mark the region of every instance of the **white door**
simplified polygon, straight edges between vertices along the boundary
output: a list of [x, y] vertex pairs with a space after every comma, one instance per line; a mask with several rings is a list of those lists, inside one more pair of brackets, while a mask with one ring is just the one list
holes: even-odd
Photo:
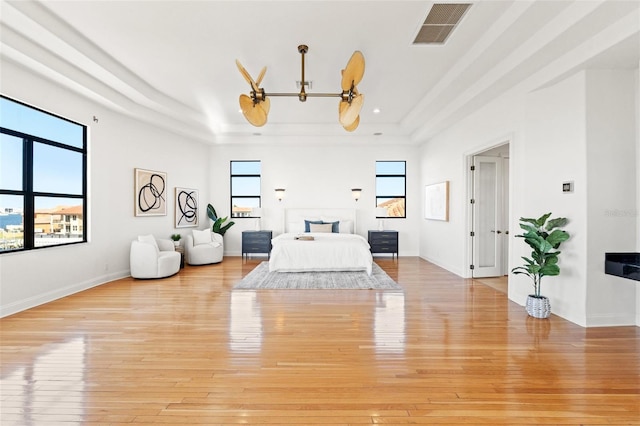
[[472, 276], [476, 278], [487, 277], [494, 277], [503, 275], [503, 246], [505, 235], [501, 228], [503, 211], [502, 192], [503, 183], [502, 166], [502, 157], [473, 156], [473, 202], [472, 206], [473, 224], [472, 236], [473, 246], [473, 265]]

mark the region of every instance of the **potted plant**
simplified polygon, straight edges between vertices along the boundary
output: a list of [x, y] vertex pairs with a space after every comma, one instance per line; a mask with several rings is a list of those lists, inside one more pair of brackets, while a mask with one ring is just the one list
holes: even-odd
[[562, 217], [549, 219], [552, 213], [548, 213], [537, 219], [529, 218], [520, 218], [520, 226], [525, 232], [516, 236], [522, 238], [532, 248], [531, 258], [523, 256], [524, 265], [512, 269], [512, 273], [526, 275], [533, 280], [534, 293], [528, 296], [526, 304], [526, 310], [529, 315], [536, 318], [547, 318], [550, 314], [550, 304], [548, 298], [541, 295], [541, 281], [544, 276], [555, 276], [559, 275], [558, 257], [561, 252], [557, 250], [561, 244], [569, 238], [569, 234], [560, 228], [566, 225], [568, 220]]
[[212, 231], [219, 234], [223, 236], [228, 229], [236, 223], [232, 221], [226, 223], [229, 217], [219, 218], [214, 208], [211, 204], [208, 204], [207, 209], [207, 214], [209, 218], [213, 221]]
[[174, 242], [174, 246], [177, 247], [178, 247], [180, 243], [179, 241], [181, 238], [181, 234], [173, 234], [172, 233], [171, 238]]

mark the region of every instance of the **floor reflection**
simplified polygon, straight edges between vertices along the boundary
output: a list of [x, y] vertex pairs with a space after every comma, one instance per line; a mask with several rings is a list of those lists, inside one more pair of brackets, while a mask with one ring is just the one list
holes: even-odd
[[376, 303], [374, 321], [374, 339], [376, 351], [382, 353], [404, 353], [405, 347], [405, 298], [404, 293], [396, 292], [381, 292], [376, 295]]
[[231, 351], [249, 353], [257, 353], [261, 350], [263, 334], [261, 315], [261, 310], [257, 300], [257, 294], [253, 291], [232, 291], [230, 296], [229, 335], [229, 346]]
[[[66, 411], [82, 414], [84, 405], [83, 398], [86, 380], [83, 374], [87, 371], [86, 360], [86, 344], [84, 338], [79, 337], [63, 343], [52, 344], [45, 353], [36, 357], [27, 367], [17, 368], [0, 380], [0, 388], [8, 391], [3, 393], [2, 413], [5, 420], [13, 419], [16, 424], [28, 425], [33, 424], [40, 424], [55, 417], [58, 413], [58, 407], [63, 406]], [[20, 389], [20, 393], [9, 391], [11, 389]]]
[[[254, 291], [233, 291], [230, 296], [229, 347], [233, 352], [252, 353], [258, 353], [262, 350], [266, 333], [282, 333], [287, 324], [294, 327], [289, 332], [300, 326], [303, 330], [308, 331], [300, 319], [288, 318], [286, 312], [277, 312], [269, 314], [263, 311], [263, 303], [267, 307], [273, 305], [271, 299], [272, 293], [260, 294]], [[354, 304], [352, 308], [359, 303], [353, 300], [353, 296], [363, 296], [366, 300], [375, 297], [375, 306], [371, 325], [365, 327], [373, 332], [373, 344], [376, 352], [385, 354], [394, 353], [402, 354], [405, 350], [405, 295], [401, 292], [380, 292], [373, 295], [368, 292], [353, 292], [344, 294], [342, 302]], [[312, 295], [305, 292], [300, 292], [300, 302], [306, 299], [310, 310], [317, 306], [326, 311], [326, 301], [319, 297], [320, 293]], [[352, 312], [346, 316], [342, 313], [335, 314], [336, 321], [340, 322], [347, 318], [351, 321], [355, 318], [364, 319], [369, 315], [361, 315], [356, 312]], [[273, 315], [274, 321], [269, 330], [264, 330], [262, 314], [269, 316]], [[354, 322], [349, 324], [354, 329], [358, 329]]]

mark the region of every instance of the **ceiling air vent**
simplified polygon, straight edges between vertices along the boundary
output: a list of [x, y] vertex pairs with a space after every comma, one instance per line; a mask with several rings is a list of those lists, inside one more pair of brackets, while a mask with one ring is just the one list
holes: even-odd
[[413, 44], [443, 44], [457, 25], [471, 4], [467, 3], [435, 3], [432, 7], [414, 41]]

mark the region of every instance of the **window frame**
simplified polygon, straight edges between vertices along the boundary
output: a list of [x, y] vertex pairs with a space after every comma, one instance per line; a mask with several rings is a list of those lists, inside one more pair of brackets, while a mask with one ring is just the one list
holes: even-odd
[[[407, 208], [406, 203], [407, 165], [407, 160], [376, 160], [376, 171], [375, 206], [377, 209], [379, 204], [378, 199], [393, 199], [395, 198], [404, 200], [404, 216], [376, 216], [377, 219], [406, 219], [406, 214]], [[378, 178], [403, 178], [403, 195], [397, 194], [386, 194], [380, 195], [378, 192]], [[404, 174], [378, 174], [377, 169], [378, 163], [404, 163]]]
[[[88, 229], [87, 210], [88, 212], [87, 199], [88, 184], [87, 173], [87, 126], [1, 94], [1, 98], [39, 112], [81, 127], [82, 131], [82, 147], [78, 147], [20, 131], [0, 126], [0, 133], [22, 139], [22, 190], [0, 188], [0, 195], [22, 196], [23, 200], [22, 210], [23, 222], [23, 247], [0, 251], [0, 255], [8, 253], [21, 252], [79, 244], [87, 242]], [[37, 197], [76, 199], [82, 201], [83, 221], [81, 240], [56, 244], [35, 246], [35, 216], [36, 210], [35, 201]], [[80, 154], [82, 165], [82, 175], [81, 194], [73, 194], [61, 192], [34, 191], [33, 185], [35, 172], [34, 165], [34, 145], [37, 143]]]
[[[261, 193], [262, 173], [262, 160], [230, 160], [230, 182], [229, 180], [230, 188], [230, 206], [229, 214], [230, 218], [237, 219], [259, 218], [260, 216], [253, 216], [253, 210], [246, 216], [233, 216], [233, 201], [236, 199], [258, 199], [258, 208], [262, 207]], [[239, 177], [250, 177], [259, 179], [259, 193], [256, 195], [234, 195], [233, 188], [233, 183], [234, 179]], [[256, 174], [246, 173], [233, 174], [233, 163], [260, 163], [260, 173]]]

